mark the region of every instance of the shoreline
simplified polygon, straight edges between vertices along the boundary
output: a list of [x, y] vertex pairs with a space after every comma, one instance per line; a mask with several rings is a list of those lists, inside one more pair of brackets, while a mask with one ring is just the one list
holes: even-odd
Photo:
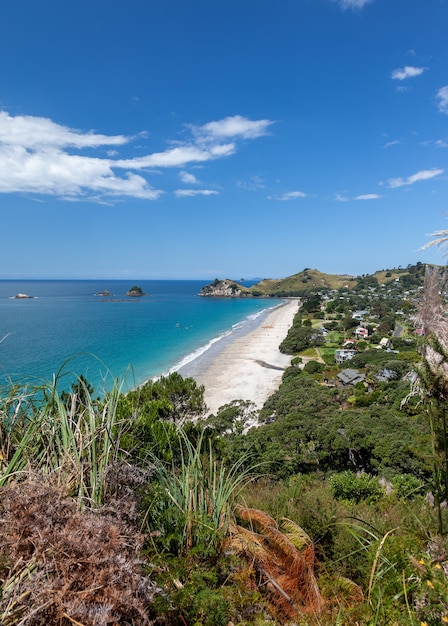
[[290, 364], [293, 356], [282, 354], [278, 347], [287, 334], [299, 307], [299, 299], [295, 298], [273, 308], [267, 310], [247, 328], [243, 326], [210, 348], [197, 358], [177, 369], [181, 376], [194, 378], [198, 384], [205, 386], [205, 399], [208, 409], [208, 414], [215, 413], [222, 406], [235, 400], [246, 400], [254, 403], [256, 409], [260, 409], [268, 397], [280, 387], [283, 372]]

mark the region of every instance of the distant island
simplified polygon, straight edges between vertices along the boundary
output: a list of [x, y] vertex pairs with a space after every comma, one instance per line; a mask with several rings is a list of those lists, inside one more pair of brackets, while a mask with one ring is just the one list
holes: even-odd
[[133, 297], [141, 297], [145, 295], [147, 295], [142, 291], [141, 287], [137, 286], [134, 286], [126, 292], [126, 296]]

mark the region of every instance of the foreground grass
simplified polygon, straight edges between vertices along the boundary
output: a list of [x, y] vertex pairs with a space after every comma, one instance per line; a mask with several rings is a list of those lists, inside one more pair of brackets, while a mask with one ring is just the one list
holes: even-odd
[[[93, 400], [83, 380], [71, 394], [58, 394], [56, 382], [33, 389], [10, 388], [3, 396], [0, 409], [0, 623], [10, 626], [21, 624], [161, 624], [203, 624], [209, 626], [233, 624], [365, 625], [380, 624], [430, 625], [448, 623], [446, 540], [437, 533], [438, 517], [423, 497], [408, 492], [404, 497], [373, 490], [355, 500], [337, 498], [326, 475], [294, 476], [283, 482], [262, 478], [246, 456], [230, 467], [224, 466], [214, 450], [213, 438], [199, 427], [165, 428], [155, 419], [146, 399], [144, 409], [135, 404], [125, 416], [120, 411], [122, 395], [118, 384], [103, 400]], [[141, 432], [139, 415], [151, 416], [152, 435], [162, 433], [170, 449], [160, 453], [152, 438], [146, 454], [132, 454], [119, 448], [127, 433]], [[149, 444], [141, 438], [142, 449]]]

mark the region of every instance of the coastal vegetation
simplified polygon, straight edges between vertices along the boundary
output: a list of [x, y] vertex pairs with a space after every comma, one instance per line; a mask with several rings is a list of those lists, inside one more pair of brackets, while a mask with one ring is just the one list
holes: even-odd
[[258, 413], [250, 403], [238, 399], [209, 416], [204, 401], [204, 388], [175, 372], [124, 394], [119, 380], [102, 398], [82, 375], [63, 393], [56, 380], [37, 386], [13, 384], [2, 390], [0, 406], [0, 624], [63, 625], [150, 624], [163, 626], [193, 624], [210, 626], [288, 624], [326, 626], [429, 625], [448, 623], [448, 508], [448, 426], [446, 420], [448, 396], [448, 338], [443, 271], [419, 265], [387, 271], [309, 290], [280, 349], [293, 357], [280, 386]]

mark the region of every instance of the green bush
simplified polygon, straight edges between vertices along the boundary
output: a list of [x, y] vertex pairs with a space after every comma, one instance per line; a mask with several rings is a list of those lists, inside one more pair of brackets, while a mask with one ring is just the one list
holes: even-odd
[[403, 499], [411, 499], [418, 495], [422, 494], [424, 487], [424, 483], [414, 475], [408, 474], [400, 474], [392, 478], [392, 485], [398, 498]]
[[310, 374], [322, 373], [325, 369], [325, 365], [321, 363], [314, 360], [312, 360], [305, 364], [303, 370]]
[[330, 476], [330, 483], [334, 497], [338, 500], [346, 500], [351, 502], [358, 503], [363, 500], [375, 501], [384, 495], [384, 491], [377, 478], [364, 473], [357, 473], [347, 470], [346, 471]]

